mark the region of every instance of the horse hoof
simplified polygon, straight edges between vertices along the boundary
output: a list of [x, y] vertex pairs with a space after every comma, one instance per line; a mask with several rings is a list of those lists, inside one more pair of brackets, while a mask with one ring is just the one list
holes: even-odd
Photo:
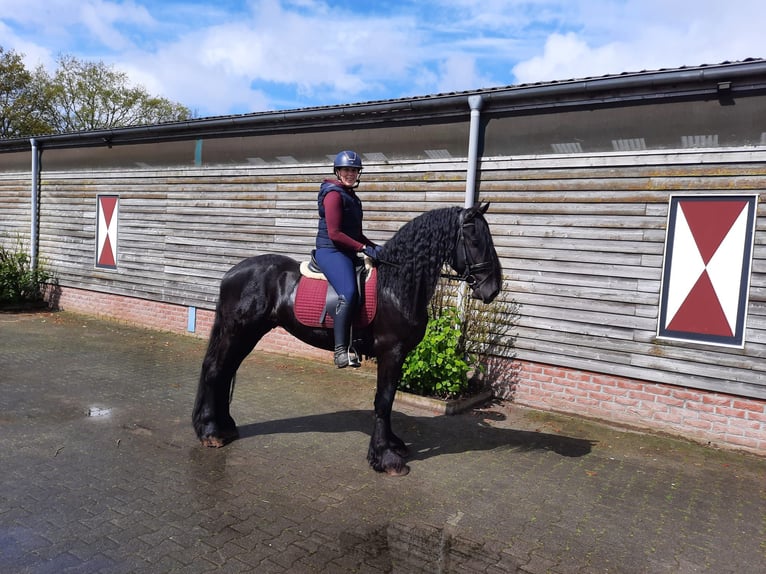
[[205, 437], [200, 439], [202, 445], [206, 447], [215, 448], [219, 448], [225, 446], [226, 442], [222, 439], [218, 437]]
[[390, 468], [385, 471], [388, 476], [395, 477], [401, 477], [405, 476], [409, 474], [410, 469], [408, 465], [404, 465], [398, 469], [394, 468]]
[[215, 448], [220, 448], [239, 438], [238, 430], [234, 430], [229, 432], [223, 432], [218, 435], [209, 435], [200, 437], [201, 444], [206, 447]]

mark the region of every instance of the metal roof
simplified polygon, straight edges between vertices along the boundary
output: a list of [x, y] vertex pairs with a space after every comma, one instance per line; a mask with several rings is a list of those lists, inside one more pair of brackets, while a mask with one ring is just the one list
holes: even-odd
[[[735, 62], [625, 73], [586, 78], [505, 86], [430, 95], [338, 105], [201, 118], [178, 122], [38, 136], [34, 138], [41, 149], [54, 149], [187, 140], [204, 138], [302, 133], [314, 130], [344, 130], [382, 126], [467, 121], [470, 113], [468, 98], [479, 96], [482, 101], [482, 114], [489, 117], [507, 117], [587, 109], [598, 109], [680, 101], [697, 101], [718, 100], [722, 106], [739, 98], [766, 93], [766, 60], [753, 58]], [[0, 152], [29, 151], [29, 137], [0, 141]]]

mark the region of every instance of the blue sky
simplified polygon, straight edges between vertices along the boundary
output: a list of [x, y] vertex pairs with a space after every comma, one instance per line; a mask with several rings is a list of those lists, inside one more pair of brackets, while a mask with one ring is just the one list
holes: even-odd
[[29, 69], [42, 65], [52, 71], [60, 53], [105, 63], [127, 73], [132, 83], [141, 85], [151, 93], [182, 103], [200, 117], [350, 103], [557, 80], [766, 57], [766, 38], [762, 30], [766, 17], [766, 1], [753, 0], [427, 0], [365, 1], [276, 0], [0, 0], [0, 47], [22, 54]]

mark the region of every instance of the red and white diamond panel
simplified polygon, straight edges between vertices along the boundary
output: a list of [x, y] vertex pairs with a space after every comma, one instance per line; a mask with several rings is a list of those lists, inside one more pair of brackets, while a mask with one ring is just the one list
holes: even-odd
[[96, 267], [113, 269], [117, 269], [117, 252], [119, 196], [115, 195], [99, 195], [97, 196], [96, 257]]
[[673, 196], [670, 201], [658, 336], [668, 338], [739, 347], [743, 346], [750, 277], [754, 225], [757, 196]]

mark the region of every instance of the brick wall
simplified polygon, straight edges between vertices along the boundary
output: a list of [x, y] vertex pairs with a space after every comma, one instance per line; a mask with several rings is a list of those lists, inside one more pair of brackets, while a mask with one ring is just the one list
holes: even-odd
[[176, 332], [187, 332], [188, 311], [186, 307], [153, 301], [73, 288], [61, 288], [56, 297], [56, 305], [60, 310], [76, 312], [159, 329]]
[[[508, 370], [513, 370], [512, 397], [515, 402], [533, 408], [563, 412], [654, 431], [662, 431], [717, 446], [740, 449], [766, 455], [766, 401], [641, 381], [529, 362], [517, 362]], [[189, 332], [189, 311], [187, 307], [153, 301], [72, 288], [62, 288], [57, 295], [58, 307], [62, 310], [93, 315], [160, 330], [164, 330], [207, 338], [213, 323], [214, 312], [198, 308], [193, 332]], [[257, 348], [264, 351], [331, 361], [331, 353], [304, 344], [281, 329], [276, 329], [263, 338]]]
[[512, 387], [515, 402], [535, 408], [572, 413], [640, 428], [662, 431], [718, 446], [732, 447], [766, 455], [766, 401], [616, 377], [591, 372], [566, 369], [554, 366], [527, 362], [518, 365], [517, 378]]
[[[189, 331], [189, 307], [93, 291], [73, 288], [61, 288], [56, 294], [56, 305], [58, 309], [100, 317], [155, 329], [191, 335], [207, 339], [214, 321], [214, 311], [197, 308], [193, 331]], [[332, 361], [331, 353], [305, 344], [283, 330], [278, 328], [266, 335], [259, 343], [257, 348], [264, 351], [309, 357]]]

